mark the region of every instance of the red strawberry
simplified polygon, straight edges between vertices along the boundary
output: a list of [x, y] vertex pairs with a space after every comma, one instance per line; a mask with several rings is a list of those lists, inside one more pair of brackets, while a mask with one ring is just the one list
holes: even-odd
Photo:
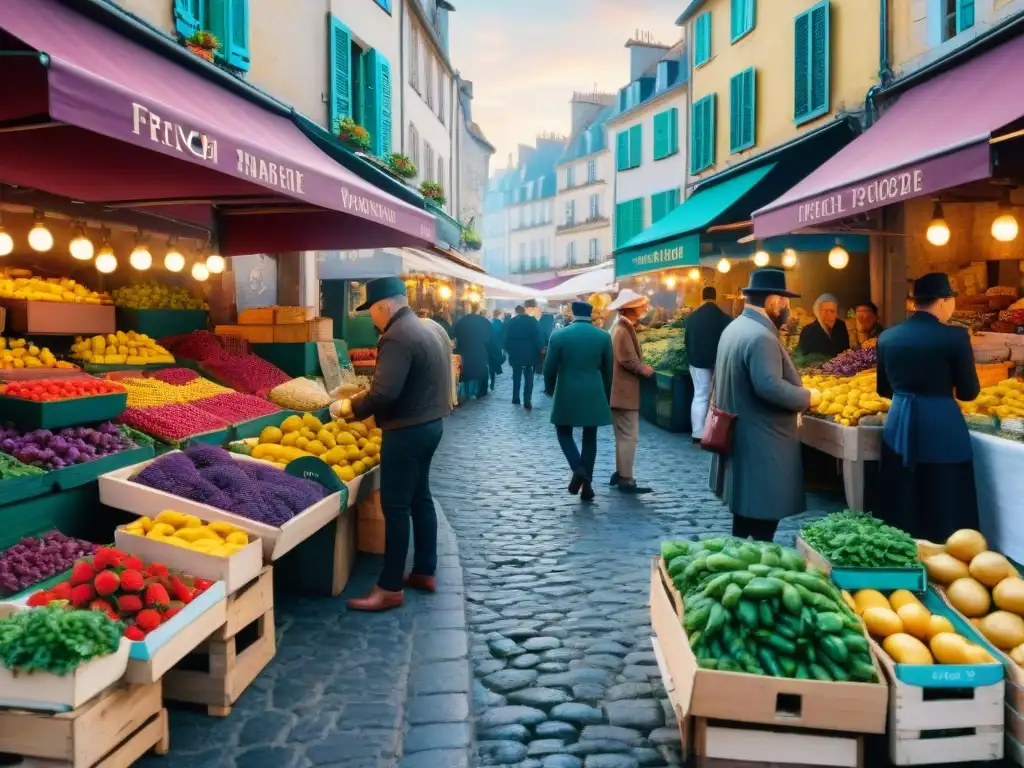
[[160, 583], [153, 583], [146, 588], [145, 597], [145, 602], [146, 606], [155, 607], [158, 609], [162, 609], [169, 605], [170, 601], [170, 597], [167, 590]]
[[111, 606], [106, 600], [100, 599], [95, 599], [88, 604], [89, 610], [105, 612], [108, 616], [111, 611]]
[[119, 611], [124, 614], [135, 614], [143, 609], [142, 601], [138, 595], [121, 595], [117, 601]]
[[54, 600], [71, 600], [72, 590], [71, 584], [68, 582], [60, 582], [50, 590]]
[[111, 595], [117, 591], [120, 586], [120, 580], [117, 574], [111, 571], [104, 571], [97, 574], [93, 582], [95, 588], [97, 593], [102, 596]]
[[29, 607], [46, 607], [53, 599], [52, 594], [47, 591], [42, 591], [31, 594], [26, 602]]
[[165, 576], [169, 574], [169, 570], [167, 566], [159, 563], [150, 563], [148, 570], [149, 575], [154, 576]]
[[130, 592], [141, 592], [144, 587], [144, 581], [141, 572], [131, 569], [121, 571], [120, 578], [120, 586], [122, 590]]
[[118, 552], [112, 548], [106, 547], [99, 547], [96, 552], [93, 559], [93, 566], [98, 571], [112, 567], [117, 567], [120, 563], [122, 558]]
[[71, 601], [75, 608], [81, 608], [86, 605], [95, 598], [95, 592], [93, 588], [90, 584], [80, 584], [72, 588], [71, 593]]
[[179, 605], [170, 607], [164, 612], [163, 617], [164, 622], [168, 621], [178, 614], [184, 606], [182, 605]]
[[144, 569], [144, 563], [140, 558], [134, 555], [130, 555], [125, 558], [122, 564], [124, 568], [139, 571], [141, 573]]
[[176, 599], [186, 603], [190, 602], [192, 596], [192, 592], [179, 577], [175, 576], [170, 579], [170, 594]]
[[135, 618], [137, 627], [146, 632], [151, 631], [159, 626], [161, 622], [160, 615], [157, 611], [148, 608], [139, 612]]
[[141, 641], [145, 639], [145, 633], [138, 627], [133, 625], [128, 627], [127, 627], [124, 633], [124, 637], [132, 641]]
[[95, 573], [91, 564], [86, 561], [79, 561], [74, 564], [71, 575], [70, 580], [73, 585], [86, 584], [91, 582]]
[[194, 579], [194, 587], [197, 592], [203, 592], [210, 588], [214, 583], [213, 581], [199, 578]]

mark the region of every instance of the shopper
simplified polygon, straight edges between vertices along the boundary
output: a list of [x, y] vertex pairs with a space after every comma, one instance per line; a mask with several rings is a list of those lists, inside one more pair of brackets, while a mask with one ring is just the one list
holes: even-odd
[[428, 316], [429, 312], [424, 310], [419, 313], [422, 323], [431, 330], [441, 343], [448, 355], [450, 374], [449, 378], [450, 392], [450, 411], [458, 406], [458, 373], [454, 358], [454, 343], [443, 327]]
[[469, 396], [485, 397], [489, 392], [489, 373], [492, 362], [493, 330], [489, 321], [474, 308], [471, 311], [459, 318], [453, 327], [452, 335], [455, 341], [456, 351], [462, 358], [462, 380], [467, 383]]
[[[385, 542], [384, 565], [378, 583], [367, 596], [348, 600], [350, 610], [381, 611], [403, 605], [404, 586], [431, 592], [436, 591], [437, 521], [429, 484], [430, 463], [442, 436], [442, 420], [450, 411], [450, 357], [435, 332], [419, 319], [408, 306], [405, 283], [397, 277], [370, 280], [366, 286], [366, 300], [356, 311], [368, 310], [380, 334], [375, 372], [369, 392], [350, 401], [343, 401], [340, 410], [361, 420], [372, 416], [383, 431], [380, 462], [381, 505], [385, 520]], [[410, 533], [410, 519], [414, 543], [414, 560], [410, 575], [404, 576]]]
[[515, 308], [515, 316], [505, 324], [503, 345], [512, 369], [512, 403], [516, 405], [520, 404], [520, 390], [522, 386], [522, 402], [525, 409], [531, 410], [535, 368], [540, 363], [540, 353], [543, 346], [538, 321], [526, 313], [525, 307], [520, 305]]
[[813, 306], [813, 310], [816, 320], [804, 327], [799, 335], [798, 350], [805, 355], [822, 355], [830, 359], [851, 348], [848, 329], [844, 321], [838, 318], [838, 300], [831, 294], [825, 293], [818, 297]]
[[654, 376], [654, 369], [643, 362], [642, 350], [635, 328], [637, 323], [649, 310], [649, 299], [625, 288], [608, 307], [609, 313], [618, 311], [618, 318], [611, 331], [612, 346], [614, 362], [610, 402], [616, 450], [616, 470], [611, 477], [609, 484], [628, 494], [647, 494], [652, 488], [637, 485], [633, 472], [636, 450], [639, 438], [640, 380]]
[[503, 335], [503, 331], [502, 314], [501, 310], [494, 310], [491, 321], [492, 331], [492, 339], [491, 354], [489, 376], [490, 390], [494, 391], [496, 380], [496, 376], [503, 373], [502, 367], [504, 360], [504, 354], [502, 345]]
[[731, 321], [731, 317], [717, 305], [717, 293], [714, 287], [708, 286], [702, 289], [702, 305], [692, 312], [685, 322], [685, 344], [694, 391], [690, 414], [693, 442], [698, 443], [702, 438], [710, 397], [710, 389], [720, 340], [723, 332]]
[[731, 448], [727, 456], [715, 455], [712, 461], [711, 488], [728, 505], [733, 517], [733, 536], [772, 541], [780, 519], [805, 511], [805, 502], [798, 415], [809, 407], [814, 393], [802, 387], [800, 376], [779, 339], [779, 329], [787, 322], [790, 299], [799, 297], [786, 289], [785, 271], [777, 269], [760, 269], [751, 273], [749, 286], [743, 290], [747, 305], [742, 314], [725, 329], [721, 337], [715, 368], [714, 406], [735, 416]]
[[[544, 365], [545, 392], [553, 398], [551, 423], [555, 425], [558, 441], [573, 474], [568, 489], [571, 495], [580, 494], [583, 500], [590, 501], [595, 497], [592, 481], [597, 448], [597, 428], [611, 424], [610, 396], [613, 372], [613, 356], [611, 338], [608, 333], [592, 325], [592, 306], [585, 302], [577, 301], [572, 303], [573, 321], [571, 325], [554, 333], [550, 338]], [[582, 454], [574, 442], [573, 430], [576, 426], [582, 428]]]
[[856, 336], [855, 341], [857, 348], [863, 348], [871, 346], [877, 343], [877, 339], [885, 329], [879, 321], [878, 308], [873, 302], [866, 302], [857, 305], [855, 309], [856, 325]]
[[880, 334], [877, 351], [877, 394], [893, 399], [883, 430], [880, 507], [883, 520], [917, 538], [941, 542], [960, 528], [980, 528], [973, 464], [972, 444], [966, 424], [956, 400], [973, 401], [979, 396], [980, 386], [967, 329], [946, 325], [955, 310], [955, 296], [946, 274], [929, 273], [914, 282], [913, 294], [916, 310], [907, 321]]

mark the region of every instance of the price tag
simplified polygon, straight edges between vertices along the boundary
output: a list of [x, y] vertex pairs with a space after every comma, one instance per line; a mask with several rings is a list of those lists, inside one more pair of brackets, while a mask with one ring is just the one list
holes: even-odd
[[318, 482], [333, 493], [341, 490], [346, 487], [328, 464], [318, 458], [311, 456], [296, 458], [287, 464], [285, 471], [293, 476]]
[[1014, 334], [1019, 335], [1024, 335], [1024, 325], [1016, 325], [1014, 328]]

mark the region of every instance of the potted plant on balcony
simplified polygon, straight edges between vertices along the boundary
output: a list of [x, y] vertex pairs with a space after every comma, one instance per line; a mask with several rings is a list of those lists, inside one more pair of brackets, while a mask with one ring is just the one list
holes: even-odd
[[337, 133], [338, 137], [345, 146], [354, 151], [365, 151], [369, 150], [371, 142], [370, 133], [363, 127], [358, 124], [349, 117], [344, 117], [339, 122]]
[[388, 159], [388, 165], [393, 174], [403, 179], [412, 179], [417, 175], [418, 170], [414, 163], [406, 156], [400, 153], [391, 153]]
[[462, 244], [466, 250], [476, 251], [482, 249], [482, 239], [475, 227], [475, 216], [462, 228]]
[[195, 54], [208, 61], [213, 61], [216, 52], [220, 47], [220, 43], [217, 37], [209, 31], [201, 30], [194, 33], [185, 40], [185, 44], [188, 49]]
[[446, 198], [443, 187], [439, 183], [430, 181], [423, 181], [419, 188], [420, 193], [430, 202], [440, 207], [444, 206], [446, 202]]

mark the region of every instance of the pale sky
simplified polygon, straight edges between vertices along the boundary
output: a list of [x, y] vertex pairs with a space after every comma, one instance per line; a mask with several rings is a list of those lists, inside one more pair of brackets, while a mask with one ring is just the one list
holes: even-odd
[[670, 45], [678, 41], [682, 30], [673, 24], [686, 3], [681, 0], [452, 0], [457, 10], [450, 18], [451, 53], [453, 66], [474, 83], [473, 117], [497, 151], [491, 162], [491, 172], [506, 167], [508, 154], [520, 143], [532, 144], [537, 134], [545, 131], [568, 134], [570, 125], [570, 101], [573, 91], [617, 91], [629, 80], [629, 55], [624, 43], [639, 29], [651, 32], [655, 40]]

